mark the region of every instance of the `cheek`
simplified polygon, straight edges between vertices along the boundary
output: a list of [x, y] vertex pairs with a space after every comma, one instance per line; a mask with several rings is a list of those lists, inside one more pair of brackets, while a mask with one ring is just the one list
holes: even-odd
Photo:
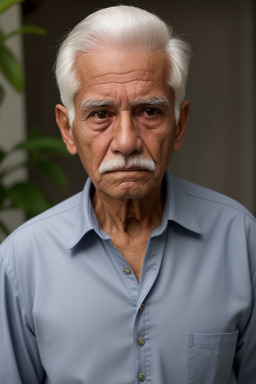
[[90, 139], [87, 136], [82, 129], [78, 129], [77, 127], [74, 127], [74, 132], [73, 136], [74, 138], [74, 142], [76, 146], [78, 155], [82, 164], [88, 174], [88, 167], [90, 166], [90, 162], [89, 160], [92, 156], [93, 151], [92, 148], [92, 143]]
[[152, 155], [153, 156], [158, 158], [154, 159], [160, 162], [163, 160], [167, 157], [169, 157], [172, 150], [172, 135], [170, 131], [170, 130], [161, 129], [150, 134], [147, 139], [147, 145]]
[[96, 173], [98, 169], [108, 150], [109, 144], [109, 139], [105, 133], [98, 134], [94, 134], [86, 132], [82, 135], [76, 136], [76, 145], [78, 150], [78, 154], [83, 165], [83, 166], [90, 177], [93, 177]]

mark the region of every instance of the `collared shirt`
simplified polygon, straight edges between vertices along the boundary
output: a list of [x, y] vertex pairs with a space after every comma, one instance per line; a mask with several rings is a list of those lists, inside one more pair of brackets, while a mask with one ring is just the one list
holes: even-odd
[[151, 235], [148, 243], [139, 284], [130, 266], [99, 225], [90, 200], [91, 181], [88, 179], [83, 192], [69, 199], [23, 225], [1, 245], [0, 306], [0, 384], [132, 384], [136, 383], [169, 384], [256, 384], [256, 310], [255, 306], [256, 264], [256, 220], [242, 206], [230, 199], [212, 191], [178, 179], [168, 172], [165, 176], [167, 188], [167, 197], [162, 223]]

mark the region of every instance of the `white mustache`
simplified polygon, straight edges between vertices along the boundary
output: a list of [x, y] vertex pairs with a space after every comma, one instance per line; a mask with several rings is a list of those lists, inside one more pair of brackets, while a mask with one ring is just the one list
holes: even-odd
[[99, 173], [102, 174], [120, 169], [134, 167], [139, 168], [153, 172], [156, 170], [156, 166], [153, 160], [140, 156], [125, 157], [119, 155], [119, 156], [115, 158], [108, 161], [102, 162], [99, 167]]

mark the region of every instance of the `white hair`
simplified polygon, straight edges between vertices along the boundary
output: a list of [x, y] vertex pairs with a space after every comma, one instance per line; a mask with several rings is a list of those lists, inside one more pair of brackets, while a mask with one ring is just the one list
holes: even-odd
[[127, 167], [134, 167], [139, 168], [153, 172], [156, 170], [156, 165], [153, 160], [144, 157], [139, 155], [126, 157], [121, 154], [117, 155], [112, 159], [107, 161], [104, 161], [100, 164], [99, 169], [99, 173], [102, 174]]
[[75, 62], [78, 55], [90, 51], [95, 51], [101, 47], [108, 47], [121, 49], [123, 47], [135, 47], [140, 49], [157, 50], [162, 50], [167, 53], [170, 64], [170, 75], [167, 81], [168, 85], [173, 89], [175, 98], [175, 114], [176, 120], [178, 123], [180, 111], [180, 106], [184, 99], [185, 95], [186, 82], [188, 71], [191, 53], [189, 45], [183, 40], [172, 35], [172, 29], [156, 15], [136, 7], [119, 5], [102, 9], [90, 15], [81, 21], [67, 36], [61, 45], [58, 54], [56, 62], [56, 76], [62, 102], [68, 110], [69, 122], [71, 126], [75, 115], [74, 108], [74, 97], [80, 86], [75, 69]]

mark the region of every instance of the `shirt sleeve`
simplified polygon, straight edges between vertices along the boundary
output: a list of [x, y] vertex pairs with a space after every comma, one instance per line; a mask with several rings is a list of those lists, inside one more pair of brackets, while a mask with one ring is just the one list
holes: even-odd
[[252, 295], [251, 312], [249, 317], [245, 328], [239, 337], [235, 362], [235, 365], [237, 377], [237, 384], [256, 384], [256, 222], [254, 219], [249, 227], [247, 241], [247, 247], [249, 258], [249, 262], [251, 270], [251, 287]]
[[35, 337], [26, 320], [26, 314], [23, 305], [15, 272], [4, 258], [0, 248], [0, 383], [11, 384], [36, 384], [43, 383], [44, 373], [43, 369], [41, 365]]

